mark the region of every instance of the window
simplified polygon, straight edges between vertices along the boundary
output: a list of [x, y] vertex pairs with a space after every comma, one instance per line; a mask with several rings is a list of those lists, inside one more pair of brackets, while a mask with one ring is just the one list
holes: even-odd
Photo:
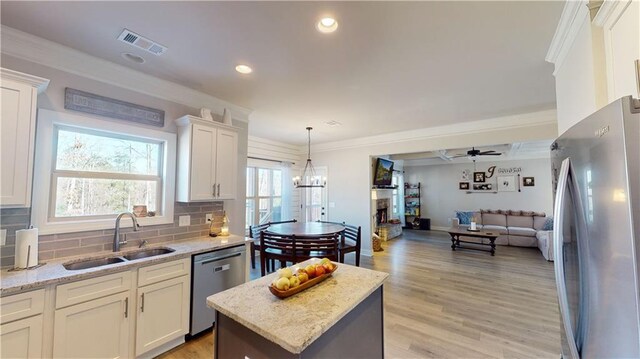
[[247, 174], [246, 203], [246, 228], [253, 225], [262, 224], [267, 222], [282, 221], [282, 171], [277, 169], [254, 167], [247, 167]]
[[147, 205], [147, 210], [162, 215], [160, 201], [162, 195], [157, 192], [162, 188], [162, 159], [163, 146], [161, 142], [96, 131], [88, 131], [81, 129], [55, 126], [54, 139], [57, 143], [54, 158], [54, 166], [52, 174], [52, 194], [50, 216], [55, 220], [108, 216], [129, 211], [136, 205]]
[[114, 224], [113, 220], [120, 212], [131, 212], [135, 205], [145, 205], [148, 211], [155, 212], [153, 217], [140, 218], [140, 225], [149, 225], [173, 222], [174, 189], [176, 138], [175, 134], [45, 110], [41, 110], [38, 119], [38, 136], [36, 144], [36, 164], [34, 172], [34, 197], [32, 221], [45, 234], [112, 228]]
[[399, 175], [393, 174], [392, 179], [392, 186], [396, 187], [392, 190], [392, 218], [400, 218], [400, 203], [402, 203], [401, 192], [399, 189], [399, 183], [402, 182]]

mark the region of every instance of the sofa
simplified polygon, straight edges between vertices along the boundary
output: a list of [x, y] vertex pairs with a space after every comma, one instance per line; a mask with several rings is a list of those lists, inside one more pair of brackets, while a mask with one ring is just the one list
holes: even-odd
[[[475, 219], [478, 229], [496, 232], [500, 234], [494, 242], [499, 245], [505, 245], [525, 247], [538, 247], [547, 261], [553, 261], [553, 219], [542, 212], [538, 212], [517, 210], [481, 210], [477, 211], [456, 211], [456, 215], [452, 220], [452, 226], [469, 227], [471, 219]], [[486, 243], [489, 240], [480, 238], [468, 237], [464, 237], [466, 241]]]

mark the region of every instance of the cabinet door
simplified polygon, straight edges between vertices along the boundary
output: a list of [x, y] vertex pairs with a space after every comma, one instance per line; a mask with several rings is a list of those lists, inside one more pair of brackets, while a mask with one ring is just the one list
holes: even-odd
[[4, 207], [30, 207], [30, 202], [33, 156], [33, 148], [35, 137], [35, 101], [37, 94], [33, 87], [10, 80], [2, 80], [1, 91], [0, 144], [0, 204]]
[[189, 275], [180, 277], [157, 283], [138, 288], [137, 328], [136, 333], [136, 356], [158, 347], [170, 341], [187, 334], [189, 323], [189, 304], [190, 286]]
[[639, 81], [635, 61], [640, 59], [640, 1], [634, 1], [628, 0], [619, 2], [616, 9], [607, 22], [604, 27], [608, 80], [609, 100], [613, 101], [621, 97], [631, 95], [638, 98], [640, 95], [637, 81]]
[[192, 131], [190, 181], [190, 200], [194, 201], [203, 200], [210, 200], [214, 199], [216, 160], [215, 152], [216, 146], [216, 135], [217, 129], [197, 124], [193, 124]]
[[5, 358], [38, 358], [42, 357], [43, 318], [41, 314], [36, 316], [4, 324], [0, 326], [0, 357]]
[[123, 292], [61, 309], [55, 310], [54, 339], [53, 353], [55, 358], [124, 358], [128, 356], [129, 344], [129, 321], [132, 314], [129, 297], [129, 292]]
[[220, 129], [217, 135], [216, 153], [217, 157], [216, 166], [216, 180], [220, 187], [217, 198], [220, 199], [234, 199], [236, 196], [237, 182], [237, 165], [238, 157], [237, 142], [238, 140], [236, 132], [228, 131]]

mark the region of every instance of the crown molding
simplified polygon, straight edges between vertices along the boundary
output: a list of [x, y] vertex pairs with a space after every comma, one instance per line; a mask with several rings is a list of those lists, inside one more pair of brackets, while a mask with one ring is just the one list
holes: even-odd
[[633, 0], [605, 0], [602, 4], [596, 15], [593, 20], [593, 24], [599, 27], [603, 27], [612, 20], [616, 20], [626, 8], [628, 6], [632, 3]]
[[418, 129], [352, 139], [318, 144], [313, 145], [313, 152], [322, 152], [355, 148], [379, 145], [385, 145], [414, 141], [422, 141], [436, 138], [498, 131], [527, 128], [550, 125], [557, 126], [557, 114], [555, 109], [523, 114], [468, 122]]
[[0, 68], [0, 77], [3, 80], [12, 80], [22, 82], [28, 84], [37, 89], [38, 93], [44, 92], [48, 86], [50, 80], [40, 77], [16, 71], [4, 68]]
[[54, 42], [2, 25], [1, 27], [2, 41], [1, 52], [7, 55], [105, 83], [194, 108], [208, 108], [221, 116], [226, 108], [230, 110], [234, 119], [248, 123], [252, 110], [239, 106], [185, 86], [157, 78], [115, 63], [102, 59]]
[[583, 23], [589, 19], [589, 14], [588, 1], [583, 0], [575, 1], [570, 0], [566, 2], [559, 22], [545, 58], [546, 61], [555, 64], [555, 69], [553, 75], [555, 76], [557, 71], [561, 66], [565, 58], [568, 51], [571, 47], [578, 32]]

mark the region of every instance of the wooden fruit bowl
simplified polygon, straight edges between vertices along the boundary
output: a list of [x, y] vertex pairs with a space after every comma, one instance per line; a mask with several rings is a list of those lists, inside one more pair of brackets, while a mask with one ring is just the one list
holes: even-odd
[[294, 288], [292, 288], [286, 291], [281, 291], [271, 285], [267, 286], [272, 294], [281, 299], [289, 297], [305, 290], [325, 280], [330, 276], [337, 270], [338, 266], [334, 263], [334, 268], [332, 272], [326, 273], [322, 275], [309, 280], [302, 284]]

